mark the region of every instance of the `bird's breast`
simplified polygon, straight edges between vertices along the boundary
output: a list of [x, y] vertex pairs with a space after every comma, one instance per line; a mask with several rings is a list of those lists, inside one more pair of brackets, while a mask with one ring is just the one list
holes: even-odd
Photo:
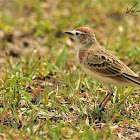
[[84, 59], [86, 56], [88, 52], [88, 50], [79, 50], [77, 53], [78, 61], [79, 59], [80, 64], [82, 64]]

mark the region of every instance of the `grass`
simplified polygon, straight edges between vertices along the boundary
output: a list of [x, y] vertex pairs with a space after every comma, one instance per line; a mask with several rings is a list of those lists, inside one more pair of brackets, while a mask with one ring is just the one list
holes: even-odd
[[39, 1], [16, 0], [6, 5], [1, 9], [0, 16], [0, 48], [1, 52], [0, 63], [0, 104], [0, 138], [3, 139], [82, 139], [108, 139], [125, 138], [134, 139], [139, 138], [140, 114], [139, 105], [140, 101], [139, 94], [139, 89], [129, 87], [125, 88], [119, 87], [114, 87], [114, 95], [108, 103], [104, 112], [100, 113], [98, 104], [104, 97], [108, 90], [101, 84], [95, 81], [84, 73], [76, 60], [76, 55], [77, 45], [70, 39], [64, 35], [64, 31], [71, 30], [76, 27], [81, 26], [87, 26], [93, 29], [100, 44], [108, 49], [112, 53], [125, 62], [134, 72], [139, 72], [140, 63], [139, 62], [139, 44], [139, 17], [125, 15], [126, 6], [131, 6], [131, 3], [119, 1], [114, 3], [113, 0], [87, 1], [74, 0], [68, 1], [63, 0], [55, 1]]

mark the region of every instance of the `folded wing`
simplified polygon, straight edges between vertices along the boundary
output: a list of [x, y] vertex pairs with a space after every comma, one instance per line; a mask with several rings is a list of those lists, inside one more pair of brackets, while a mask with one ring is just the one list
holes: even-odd
[[125, 80], [129, 82], [135, 83], [136, 85], [140, 86], [140, 78], [136, 76], [136, 74], [128, 67], [122, 62], [118, 59], [112, 55], [111, 57], [106, 57], [108, 56], [104, 53], [97, 54], [97, 53], [95, 54], [94, 52], [90, 51], [87, 55], [86, 60], [84, 64], [91, 70], [98, 74], [102, 75], [103, 76], [110, 77], [118, 79], [118, 80], [123, 78]]

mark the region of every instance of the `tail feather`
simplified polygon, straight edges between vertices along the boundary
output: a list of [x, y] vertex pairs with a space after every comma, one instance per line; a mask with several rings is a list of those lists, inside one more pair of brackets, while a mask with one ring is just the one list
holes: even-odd
[[122, 77], [136, 84], [138, 88], [139, 86], [140, 88], [140, 77], [133, 76], [126, 73], [124, 73], [123, 72]]

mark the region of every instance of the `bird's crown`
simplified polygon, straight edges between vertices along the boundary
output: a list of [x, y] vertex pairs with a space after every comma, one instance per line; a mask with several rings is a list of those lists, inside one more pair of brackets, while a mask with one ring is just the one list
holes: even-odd
[[79, 31], [90, 34], [93, 34], [93, 32], [90, 28], [86, 27], [77, 27], [79, 28], [75, 28], [74, 30]]

